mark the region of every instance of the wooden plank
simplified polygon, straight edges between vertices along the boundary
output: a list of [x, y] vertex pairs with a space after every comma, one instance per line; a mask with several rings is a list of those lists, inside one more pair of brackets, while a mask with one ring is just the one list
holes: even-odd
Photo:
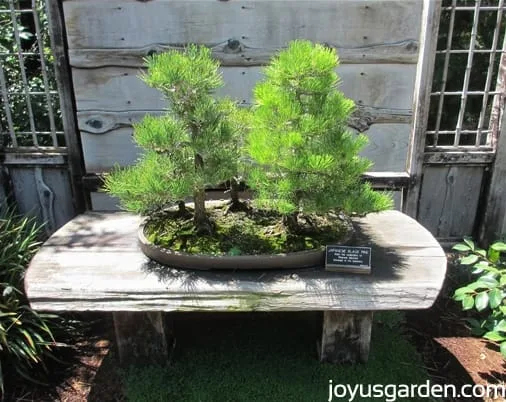
[[373, 266], [371, 276], [358, 276], [327, 272], [321, 267], [291, 271], [253, 272], [198, 272], [173, 269], [150, 262], [139, 250], [136, 233], [140, 218], [126, 213], [87, 213], [74, 219], [54, 234], [33, 259], [26, 274], [25, 287], [32, 307], [39, 310], [60, 311], [273, 311], [324, 310], [366, 311], [397, 309], [416, 309], [429, 307], [437, 296], [444, 280], [446, 268], [446, 256], [431, 234], [414, 220], [397, 211], [388, 211], [353, 219], [357, 229], [357, 245], [372, 245]]
[[421, 191], [418, 219], [434, 236], [439, 238], [460, 237], [472, 235], [474, 227], [479, 199], [480, 199], [484, 167], [450, 166], [431, 166], [424, 168], [423, 180]]
[[86, 170], [89, 173], [98, 173], [107, 172], [117, 165], [124, 167], [134, 163], [141, 153], [141, 149], [136, 146], [132, 139], [133, 130], [130, 126], [109, 132], [104, 135], [89, 134], [85, 132], [81, 132], [82, 141], [82, 145], [84, 153]]
[[23, 167], [10, 167], [9, 171], [12, 183], [14, 196], [18, 209], [21, 214], [35, 217], [40, 224], [44, 224], [44, 229], [47, 235], [51, 235], [56, 230], [65, 224], [75, 216], [75, 212], [73, 204], [71, 186], [70, 180], [67, 168], [45, 168], [37, 167], [33, 168]]
[[7, 166], [12, 165], [36, 166], [45, 165], [65, 165], [67, 162], [67, 153], [65, 148], [56, 148], [50, 151], [42, 151], [39, 149], [27, 150], [20, 148], [22, 149], [17, 149], [7, 150], [0, 154], [3, 159], [2, 163]]
[[91, 209], [94, 211], [119, 211], [120, 209], [119, 204], [120, 206], [120, 201], [115, 197], [113, 197], [106, 193], [93, 191], [90, 192], [91, 204]]
[[368, 158], [375, 163], [370, 170], [375, 172], [386, 171], [397, 171], [402, 172], [406, 170], [406, 164], [409, 138], [411, 129], [409, 124], [374, 124], [365, 133], [369, 139], [369, 143], [362, 152], [361, 155]]
[[[137, 48], [103, 49], [69, 49], [69, 62], [72, 67], [81, 68], [93, 68], [117, 66], [142, 68], [144, 64], [144, 58], [149, 55], [171, 50], [184, 50], [184, 45], [168, 45], [155, 44]], [[418, 43], [414, 40], [409, 39], [393, 43], [377, 44], [347, 48], [340, 47], [336, 49], [341, 64], [357, 64], [361, 63], [368, 64], [413, 64], [417, 62], [418, 56]], [[275, 54], [283, 48], [253, 48], [249, 47], [237, 39], [212, 47], [213, 57], [220, 61], [222, 66], [236, 66], [245, 67], [266, 65]]]
[[[485, 210], [479, 230], [480, 240], [486, 244], [490, 244], [493, 241], [497, 240], [499, 236], [506, 233], [506, 126], [505, 99], [503, 95], [506, 90], [506, 53], [502, 53], [501, 57], [497, 82], [496, 89], [502, 91], [501, 95], [495, 97], [493, 104], [491, 120], [491, 128], [495, 129], [496, 135], [491, 136], [496, 148], [496, 154], [494, 163], [492, 167], [492, 172], [488, 192], [486, 197]], [[502, 48], [506, 50], [506, 37]]]
[[114, 312], [113, 314], [116, 342], [120, 364], [126, 367], [131, 365], [150, 364], [157, 363], [163, 365], [167, 363], [168, 357], [168, 336], [170, 335], [166, 330], [163, 314], [159, 312]]
[[[86, 172], [91, 173], [100, 173], [110, 171], [114, 165], [127, 166], [133, 163], [140, 155], [141, 149], [136, 146], [132, 140], [133, 130], [130, 126], [122, 127], [114, 122], [112, 118], [107, 122], [104, 118], [104, 126], [111, 124], [121, 127], [103, 134], [91, 134], [85, 131], [81, 131], [81, 137], [85, 160]], [[409, 124], [374, 124], [365, 133], [369, 138], [369, 143], [361, 154], [374, 162], [371, 171], [396, 171], [400, 172], [405, 171], [410, 128]], [[128, 113], [122, 114], [126, 120]]]
[[420, 38], [420, 53], [418, 62], [413, 103], [413, 120], [411, 137], [409, 142], [410, 146], [407, 165], [408, 171], [412, 177], [412, 183], [408, 191], [404, 205], [404, 212], [413, 217], [417, 217], [418, 206], [422, 176], [423, 162], [423, 156], [429, 110], [431, 88], [437, 45], [440, 15], [441, 11], [441, 0], [423, 0], [422, 24]]
[[60, 111], [62, 115], [62, 123], [65, 135], [65, 139], [69, 157], [68, 164], [70, 173], [74, 208], [76, 213], [80, 213], [84, 211], [89, 203], [86, 195], [81, 184], [81, 179], [84, 174], [83, 159], [78, 133], [75, 111], [74, 94], [72, 86], [72, 79], [66, 51], [66, 42], [65, 23], [63, 20], [63, 11], [61, 2], [57, 0], [48, 0], [46, 6], [55, 74], [59, 97]]
[[320, 352], [320, 361], [324, 361], [336, 364], [363, 362], [367, 362], [369, 355], [373, 314], [369, 311], [352, 312], [334, 311], [324, 311], [321, 349]]
[[58, 229], [72, 219], [75, 215], [75, 211], [73, 203], [71, 178], [67, 167], [59, 168], [43, 167], [42, 171], [44, 183], [54, 192], [54, 207], [53, 211], [54, 221], [54, 230]]
[[[145, 85], [138, 77], [139, 69], [120, 67], [107, 67], [96, 69], [72, 69], [78, 111], [135, 111], [164, 110], [166, 105], [158, 91]], [[355, 65], [350, 64], [340, 66], [337, 70], [342, 80], [341, 90], [358, 104], [374, 107], [405, 110], [407, 105], [411, 105], [413, 97], [413, 88], [416, 69], [415, 65], [390, 64], [374, 65]], [[226, 85], [217, 92], [221, 96], [226, 95], [242, 103], [251, 103], [252, 90], [256, 82], [262, 78], [262, 69], [258, 67], [241, 68], [237, 67], [222, 67], [222, 73]]]
[[63, 2], [69, 49], [130, 48], [142, 48], [149, 45], [168, 44], [200, 43], [212, 46], [226, 43], [230, 39], [239, 40], [250, 48], [281, 48], [289, 41], [298, 38], [305, 38], [341, 47], [356, 47], [377, 44], [395, 43], [409, 39], [417, 39], [420, 31], [421, 4], [418, 0], [356, 1], [344, 0], [310, 1], [251, 1], [229, 2], [210, 0], [193, 1], [153, 0], [148, 2], [132, 0], [117, 2], [97, 0], [68, 0]]
[[487, 151], [471, 151], [467, 152], [463, 151], [436, 151], [432, 152], [424, 152], [424, 164], [428, 165], [429, 164], [435, 165], [440, 164], [455, 164], [478, 165], [488, 165], [493, 162], [495, 155], [493, 152]]
[[[111, 111], [81, 111], [77, 113], [79, 130], [94, 134], [103, 134], [116, 129], [124, 127], [129, 127], [133, 124], [139, 121], [147, 114], [156, 115], [160, 115], [165, 112], [158, 110], [145, 111], [147, 110], [135, 110], [131, 111], [117, 112]], [[357, 131], [364, 132], [368, 130], [371, 125], [383, 123], [409, 124], [411, 121], [412, 114], [410, 109], [393, 109], [360, 105], [356, 105], [356, 109], [349, 121], [349, 126]]]

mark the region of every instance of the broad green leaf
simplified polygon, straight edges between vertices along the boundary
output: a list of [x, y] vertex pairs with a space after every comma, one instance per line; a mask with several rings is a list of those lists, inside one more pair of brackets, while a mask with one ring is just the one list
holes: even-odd
[[480, 284], [484, 287], [490, 288], [494, 288], [498, 286], [500, 284], [499, 283], [494, 277], [490, 276], [481, 276], [476, 282]]
[[488, 258], [491, 262], [495, 263], [498, 261], [499, 261], [500, 256], [500, 252], [495, 250], [490, 247], [488, 251]]
[[486, 251], [484, 249], [480, 249], [478, 248], [474, 250], [475, 253], [485, 258], [486, 258]]
[[505, 359], [506, 357], [506, 341], [505, 341], [501, 343], [500, 348], [501, 353]]
[[455, 295], [453, 296], [453, 300], [458, 301], [462, 301], [467, 295], [466, 293], [462, 293], [462, 294]]
[[473, 264], [478, 261], [479, 256], [473, 254], [464, 257], [460, 259], [460, 263], [463, 265], [469, 265]]
[[470, 295], [468, 295], [462, 300], [462, 304], [463, 310], [469, 310], [473, 308], [474, 306], [475, 300], [474, 302], [474, 297]]
[[482, 311], [487, 308], [489, 299], [488, 293], [486, 292], [482, 292], [477, 295], [476, 294], [475, 302], [475, 306], [478, 311]]
[[502, 290], [498, 288], [493, 288], [489, 293], [489, 304], [491, 309], [494, 309], [501, 305], [503, 298]]
[[468, 245], [471, 250], [474, 251], [475, 247], [475, 243], [469, 238], [463, 238], [464, 242]]
[[506, 337], [503, 336], [499, 333], [495, 331], [490, 331], [486, 333], [482, 336], [485, 338], [495, 342], [501, 342], [505, 340], [506, 340]]
[[452, 250], [461, 251], [461, 252], [470, 251], [471, 249], [470, 247], [465, 244], [461, 243], [457, 244], [452, 247]]
[[502, 252], [506, 251], [506, 243], [502, 242], [497, 242], [493, 244], [492, 243], [491, 248], [496, 251]]
[[494, 331], [501, 332], [506, 332], [506, 319], [502, 319], [495, 325], [494, 330]]

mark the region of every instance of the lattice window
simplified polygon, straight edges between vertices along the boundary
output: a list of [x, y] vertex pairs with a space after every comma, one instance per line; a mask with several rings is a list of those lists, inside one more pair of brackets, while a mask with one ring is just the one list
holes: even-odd
[[1, 95], [0, 110], [0, 148], [7, 150], [24, 149], [28, 147], [43, 148], [64, 146], [65, 142], [59, 108], [59, 101], [51, 52], [44, 0], [3, 0], [0, 5], [0, 91]]
[[501, 93], [496, 86], [498, 68], [502, 53], [506, 50], [504, 41], [505, 25], [504, 11], [505, 7], [504, 0], [445, 0], [443, 3], [433, 85], [432, 89], [426, 146], [426, 151], [476, 151], [493, 153], [496, 134], [493, 129], [495, 126], [493, 120], [498, 118], [498, 113], [491, 113]]

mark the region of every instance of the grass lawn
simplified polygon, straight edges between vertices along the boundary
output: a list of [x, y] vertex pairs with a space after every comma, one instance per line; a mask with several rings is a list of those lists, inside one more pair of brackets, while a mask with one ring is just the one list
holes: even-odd
[[[305, 401], [312, 402], [329, 400], [329, 379], [335, 384], [424, 384], [429, 377], [415, 348], [402, 333], [401, 323], [403, 315], [395, 313], [376, 314], [373, 330], [370, 359], [366, 365], [336, 366], [318, 362], [316, 352], [316, 342], [320, 335], [321, 313], [260, 313], [236, 314], [188, 315], [176, 319], [177, 344], [169, 366], [157, 367], [131, 368], [120, 372], [126, 396], [129, 401], [202, 401], [206, 402], [245, 401]], [[372, 398], [357, 398], [353, 401], [373, 400]], [[349, 399], [333, 397], [333, 401]]]

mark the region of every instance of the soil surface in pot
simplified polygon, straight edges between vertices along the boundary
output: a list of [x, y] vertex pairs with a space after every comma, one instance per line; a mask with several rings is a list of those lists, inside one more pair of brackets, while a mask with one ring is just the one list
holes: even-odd
[[147, 239], [156, 245], [173, 250], [194, 254], [217, 255], [244, 255], [273, 254], [320, 249], [329, 244], [335, 244], [351, 236], [352, 226], [347, 218], [341, 214], [331, 212], [325, 215], [309, 214], [300, 214], [298, 218], [299, 227], [296, 232], [290, 232], [284, 224], [281, 215], [272, 211], [268, 211], [250, 208], [246, 211], [231, 212], [227, 204], [219, 206], [211, 206], [206, 209], [214, 228], [214, 235], [203, 235], [196, 232], [193, 225], [193, 218], [192, 209], [187, 207], [187, 213], [183, 216], [177, 211], [164, 211], [150, 217], [146, 222], [144, 231]]

